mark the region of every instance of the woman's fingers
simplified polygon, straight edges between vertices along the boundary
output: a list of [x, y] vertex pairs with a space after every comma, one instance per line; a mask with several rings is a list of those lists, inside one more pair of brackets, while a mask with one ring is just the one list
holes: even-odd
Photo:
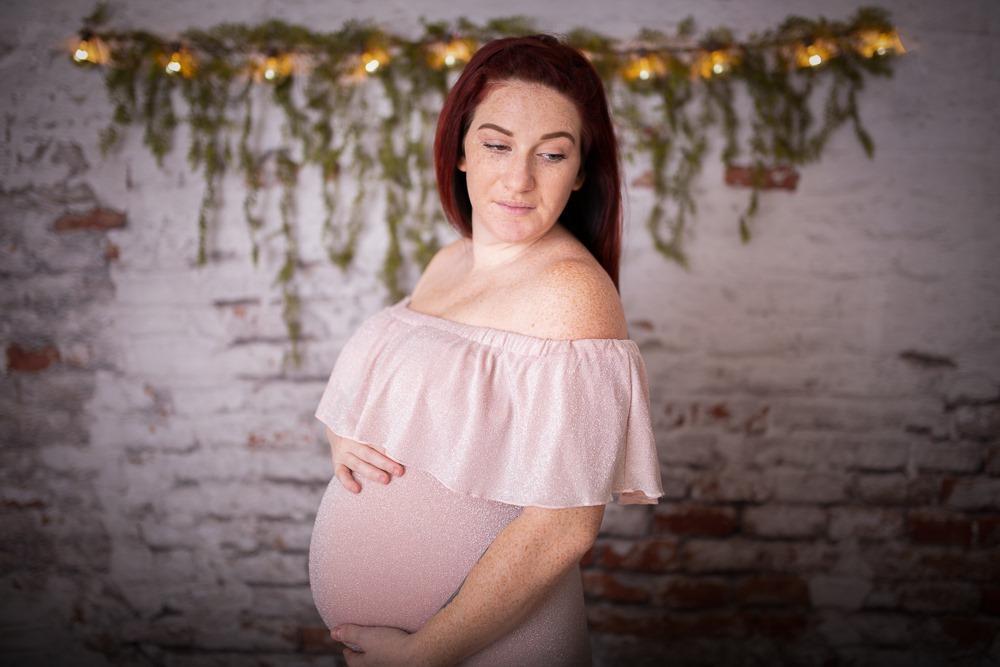
[[359, 493], [361, 490], [361, 486], [353, 477], [350, 470], [347, 466], [340, 464], [336, 466], [335, 475], [347, 490], [353, 493]]
[[387, 484], [390, 480], [389, 474], [383, 470], [358, 457], [355, 453], [352, 452], [347, 455], [351, 458], [346, 463], [352, 470], [361, 474], [367, 478], [380, 483]]
[[366, 446], [353, 452], [358, 458], [369, 463], [375, 467], [383, 470], [393, 475], [402, 475], [405, 470], [403, 466], [377, 451], [373, 448]]
[[387, 456], [374, 447], [367, 444], [340, 437], [327, 427], [325, 432], [331, 446], [331, 456], [336, 476], [345, 488], [354, 493], [361, 492], [361, 486], [352, 474], [352, 471], [376, 482], [387, 484], [391, 481], [393, 475], [400, 476], [405, 473], [405, 467]]

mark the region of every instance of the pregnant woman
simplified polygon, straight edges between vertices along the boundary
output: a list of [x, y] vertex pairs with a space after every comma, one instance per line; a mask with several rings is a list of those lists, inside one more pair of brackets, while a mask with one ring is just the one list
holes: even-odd
[[637, 344], [629, 338], [617, 289], [622, 228], [618, 149], [600, 77], [583, 54], [549, 35], [495, 39], [476, 52], [449, 93], [438, 123], [434, 149], [438, 187], [444, 210], [461, 237], [435, 254], [411, 294], [370, 316], [343, 345], [316, 411], [331, 445], [334, 473], [317, 512], [309, 553], [310, 586], [317, 609], [351, 665], [589, 666], [590, 649], [579, 562], [596, 538], [607, 502], [656, 504], [663, 491], [651, 422], [646, 372]]

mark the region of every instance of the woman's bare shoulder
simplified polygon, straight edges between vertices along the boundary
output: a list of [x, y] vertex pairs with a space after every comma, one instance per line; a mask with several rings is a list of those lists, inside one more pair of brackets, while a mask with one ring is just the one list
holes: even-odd
[[627, 325], [619, 296], [613, 282], [601, 265], [591, 257], [577, 257], [570, 255], [555, 260], [547, 265], [530, 287], [530, 297], [534, 335], [541, 337], [561, 339], [602, 338], [625, 339], [629, 337]]

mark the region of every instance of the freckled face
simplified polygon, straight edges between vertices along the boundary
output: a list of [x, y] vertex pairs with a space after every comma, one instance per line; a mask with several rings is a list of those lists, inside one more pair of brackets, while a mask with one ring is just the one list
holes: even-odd
[[477, 107], [463, 142], [464, 156], [459, 159], [458, 168], [465, 173], [472, 210], [473, 235], [478, 239], [513, 243], [531, 241], [544, 235], [557, 221], [571, 193], [582, 186], [580, 140], [581, 120], [573, 102], [557, 91], [544, 85], [511, 80], [494, 87]]

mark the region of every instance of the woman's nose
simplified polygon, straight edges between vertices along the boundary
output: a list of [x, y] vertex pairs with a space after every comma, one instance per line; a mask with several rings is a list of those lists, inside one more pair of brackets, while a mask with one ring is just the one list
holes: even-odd
[[522, 192], [529, 191], [534, 188], [534, 180], [533, 169], [531, 160], [532, 156], [521, 156], [513, 155], [508, 162], [506, 170], [503, 177], [504, 185], [512, 191]]

